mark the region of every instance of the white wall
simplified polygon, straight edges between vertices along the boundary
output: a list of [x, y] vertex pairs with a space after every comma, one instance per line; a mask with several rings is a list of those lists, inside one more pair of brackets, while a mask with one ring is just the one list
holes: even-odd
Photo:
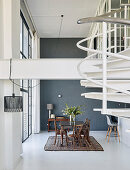
[[120, 130], [121, 142], [130, 147], [130, 119], [124, 118], [120, 118]]
[[[13, 170], [17, 165], [17, 164], [20, 160], [20, 155], [22, 152], [21, 132], [21, 113], [8, 113], [4, 112], [5, 118], [5, 131], [4, 135], [5, 139], [5, 166], [7, 170]], [[4, 80], [4, 95], [11, 95], [12, 93], [13, 88], [12, 83], [8, 80]], [[19, 95], [19, 89], [16, 85], [15, 87], [15, 94], [18, 95]], [[16, 82], [19, 83], [19, 81]]]

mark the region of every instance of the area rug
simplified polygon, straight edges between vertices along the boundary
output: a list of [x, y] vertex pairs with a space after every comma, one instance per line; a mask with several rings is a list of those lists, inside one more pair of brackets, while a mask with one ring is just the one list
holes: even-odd
[[70, 142], [67, 147], [66, 145], [65, 138], [63, 140], [63, 146], [61, 146], [60, 139], [62, 138], [58, 137], [57, 140], [57, 141], [55, 145], [54, 144], [55, 136], [50, 136], [47, 141], [47, 142], [44, 147], [44, 150], [47, 151], [104, 151], [102, 147], [96, 140], [93, 136], [90, 136], [90, 145], [84, 146], [86, 147], [81, 147], [77, 146], [73, 147], [73, 146]]

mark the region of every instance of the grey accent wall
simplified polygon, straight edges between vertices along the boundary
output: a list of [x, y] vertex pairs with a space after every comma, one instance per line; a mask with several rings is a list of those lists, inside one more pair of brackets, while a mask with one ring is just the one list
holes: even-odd
[[[40, 58], [84, 58], [87, 54], [88, 53], [81, 50], [76, 47], [76, 43], [80, 40], [82, 39], [79, 38], [41, 38], [40, 41]], [[85, 46], [86, 46], [86, 43], [82, 44]]]
[[[97, 100], [90, 99], [86, 99], [83, 97], [81, 97], [81, 93], [95, 91], [101, 91], [101, 89], [85, 88], [80, 86], [80, 81], [78, 80], [41, 80], [40, 89], [41, 93], [40, 91], [41, 120], [40, 118], [41, 124], [41, 130], [47, 130], [48, 112], [46, 108], [47, 103], [51, 103], [55, 105], [54, 111], [52, 112], [58, 116], [62, 115], [62, 110], [65, 106], [66, 103], [70, 106], [85, 105], [84, 111], [85, 111], [83, 115], [76, 118], [79, 120], [85, 120], [85, 118], [89, 118], [91, 121], [91, 130], [106, 130], [107, 128], [106, 118], [105, 116], [100, 114], [100, 112], [95, 112], [94, 113], [93, 108], [101, 108], [101, 101]], [[77, 38], [64, 38], [60, 39], [56, 38], [42, 38], [40, 41], [40, 50], [41, 58], [83, 58], [86, 56], [86, 52], [84, 52], [76, 47], [76, 43], [81, 39]], [[121, 104], [112, 102], [108, 102], [108, 107], [112, 108], [113, 107], [124, 107], [124, 104]], [[62, 94], [62, 98], [58, 98], [58, 94]]]
[[[84, 112], [84, 114], [83, 115], [77, 116], [77, 120], [85, 120], [85, 118], [89, 118], [91, 121], [91, 130], [95, 131], [99, 131], [106, 130], [107, 128], [106, 117], [99, 112], [95, 112], [94, 113], [93, 108], [101, 108], [102, 103], [98, 100], [88, 99], [83, 98], [85, 97], [81, 97], [81, 93], [95, 91], [101, 91], [101, 89], [85, 88], [80, 86], [80, 81], [78, 80], [42, 80], [41, 83], [40, 88], [41, 94], [40, 98], [41, 104], [41, 130], [47, 130], [48, 110], [47, 112], [46, 106], [49, 102], [50, 103], [54, 104], [54, 108], [53, 113], [58, 116], [62, 116], [62, 111], [65, 106], [65, 104], [68, 104], [70, 106], [84, 105], [87, 106], [83, 108]], [[120, 106], [119, 105], [119, 103], [108, 102], [108, 106], [112, 108], [113, 107], [120, 107], [124, 107], [124, 104], [120, 104]], [[58, 94], [62, 94], [62, 98], [58, 98]]]

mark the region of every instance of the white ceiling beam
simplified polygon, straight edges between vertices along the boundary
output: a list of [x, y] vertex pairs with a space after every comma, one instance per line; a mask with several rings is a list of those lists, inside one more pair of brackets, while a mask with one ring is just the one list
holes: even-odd
[[10, 65], [10, 60], [0, 60], [0, 79], [9, 79], [11, 73], [11, 79], [47, 79], [45, 80], [54, 79], [77, 79], [81, 79], [81, 78], [78, 73], [77, 69], [77, 65], [80, 61], [82, 59], [77, 58], [71, 59], [66, 58], [68, 59], [28, 59], [29, 60], [13, 59]]

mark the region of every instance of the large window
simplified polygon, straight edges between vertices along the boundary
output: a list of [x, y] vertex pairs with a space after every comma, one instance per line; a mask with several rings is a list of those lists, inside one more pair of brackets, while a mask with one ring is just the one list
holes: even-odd
[[[32, 133], [32, 80], [21, 80], [21, 87], [22, 85], [21, 91], [23, 98], [23, 105], [22, 122], [22, 142], [24, 142]], [[29, 28], [23, 15], [21, 11], [21, 22], [20, 39], [20, 58], [23, 59], [27, 59], [32, 58], [32, 38], [30, 33]]]

